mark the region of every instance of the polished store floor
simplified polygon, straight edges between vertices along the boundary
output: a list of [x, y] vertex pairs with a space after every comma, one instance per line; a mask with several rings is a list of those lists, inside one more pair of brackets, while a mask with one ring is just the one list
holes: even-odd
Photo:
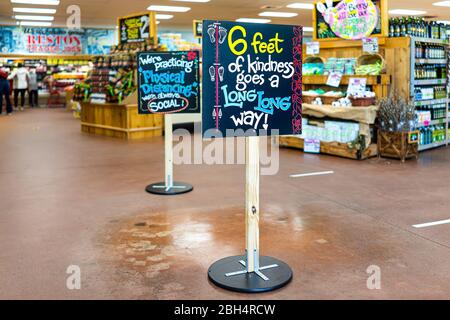
[[[409, 161], [405, 164], [395, 161], [372, 159], [360, 162], [328, 156], [306, 155], [297, 150], [281, 149], [279, 174], [261, 177], [261, 254], [273, 256], [288, 263], [294, 271], [294, 279], [287, 287], [271, 293], [252, 295], [233, 293], [217, 288], [208, 282], [207, 269], [215, 260], [244, 252], [244, 166], [183, 165], [175, 167], [175, 179], [194, 184], [194, 192], [176, 197], [153, 196], [144, 192], [146, 184], [160, 181], [163, 176], [164, 150], [162, 137], [142, 142], [130, 142], [80, 133], [80, 123], [68, 111], [41, 109], [16, 113], [11, 117], [0, 117], [0, 299], [53, 299], [249, 299], [415, 299], [450, 299], [450, 223], [417, 228], [413, 225], [450, 219], [450, 147], [425, 152], [419, 161]], [[79, 266], [81, 273], [81, 290], [68, 290], [68, 266]], [[370, 272], [378, 268], [381, 273], [381, 289], [370, 290], [367, 285]], [[332, 175], [294, 178], [289, 175], [334, 170]]]

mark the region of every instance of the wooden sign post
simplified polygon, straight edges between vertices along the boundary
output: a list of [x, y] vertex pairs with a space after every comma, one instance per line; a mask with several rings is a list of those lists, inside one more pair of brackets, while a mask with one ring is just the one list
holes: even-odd
[[174, 182], [173, 173], [173, 133], [172, 114], [185, 113], [200, 113], [199, 66], [199, 55], [198, 51], [178, 51], [174, 52], [145, 52], [138, 54], [139, 114], [164, 114], [165, 122], [165, 181], [149, 185], [145, 188], [148, 193], [162, 195], [174, 195], [186, 193], [193, 190], [193, 186], [189, 184], [180, 182]]
[[287, 264], [274, 258], [260, 255], [259, 238], [259, 222], [260, 218], [259, 199], [260, 175], [259, 136], [301, 133], [301, 106], [302, 26], [263, 25], [218, 21], [203, 21], [203, 75], [203, 107], [202, 120], [204, 137], [219, 136], [226, 132], [226, 137], [245, 136], [246, 142], [246, 166], [245, 209], [246, 251], [245, 255], [227, 257], [212, 264], [208, 271], [209, 280], [216, 285], [229, 290], [250, 293], [271, 291], [283, 287], [292, 280], [292, 271]]
[[160, 195], [173, 195], [187, 193], [193, 190], [193, 186], [189, 184], [180, 182], [174, 182], [173, 167], [173, 133], [172, 114], [167, 114], [164, 116], [165, 120], [165, 181], [163, 182], [152, 184], [146, 187], [146, 190], [148, 193]]

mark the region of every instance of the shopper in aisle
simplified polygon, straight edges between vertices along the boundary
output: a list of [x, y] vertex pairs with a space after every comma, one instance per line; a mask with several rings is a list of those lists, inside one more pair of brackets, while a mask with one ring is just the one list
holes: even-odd
[[30, 107], [38, 107], [38, 85], [36, 69], [35, 67], [31, 67], [29, 74], [28, 90], [29, 98], [29, 103]]
[[7, 115], [11, 115], [12, 113], [12, 107], [10, 99], [10, 87], [8, 79], [8, 73], [2, 68], [0, 68], [0, 114], [2, 114], [3, 110], [3, 97], [5, 98], [6, 106], [6, 111]]
[[20, 110], [22, 111], [24, 110], [25, 100], [25, 94], [27, 90], [28, 87], [29, 73], [26, 68], [24, 68], [22, 63], [18, 63], [18, 68], [14, 70], [8, 78], [9, 79], [13, 79], [14, 81], [14, 106], [17, 111], [18, 105], [18, 97], [20, 93], [21, 99], [21, 105]]

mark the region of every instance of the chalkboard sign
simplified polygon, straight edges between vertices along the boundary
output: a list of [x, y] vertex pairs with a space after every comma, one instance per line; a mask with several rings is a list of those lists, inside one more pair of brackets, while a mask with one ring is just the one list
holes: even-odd
[[301, 133], [302, 89], [302, 42], [303, 28], [298, 26], [255, 24], [205, 20], [203, 24], [203, 109], [202, 118], [204, 138], [211, 135], [218, 136], [225, 136], [288, 135]]
[[357, 40], [370, 36], [388, 36], [388, 22], [387, 5], [386, 0], [331, 0], [325, 1], [318, 1], [313, 11], [313, 23], [314, 27], [313, 40], [334, 40], [338, 39]]
[[123, 17], [118, 19], [119, 35], [119, 43], [122, 44], [143, 42], [150, 38], [153, 35], [152, 28], [154, 28], [153, 17], [152, 18], [153, 13], [147, 13], [143, 14], [135, 15]]
[[139, 114], [161, 114], [184, 113], [200, 113], [200, 96], [199, 55], [199, 51], [178, 51], [174, 52], [143, 52], [138, 54], [138, 76]]
[[203, 27], [202, 25], [202, 21], [198, 20], [194, 20], [193, 23], [193, 29], [194, 37], [197, 38], [202, 38], [202, 31]]

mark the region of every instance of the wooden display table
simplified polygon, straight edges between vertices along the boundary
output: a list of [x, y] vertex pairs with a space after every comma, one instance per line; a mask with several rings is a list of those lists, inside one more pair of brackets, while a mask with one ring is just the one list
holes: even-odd
[[[323, 105], [321, 106], [309, 104], [303, 104], [303, 115], [309, 119], [314, 118], [323, 119], [323, 118], [335, 120], [350, 120], [359, 123], [359, 134], [365, 137], [365, 143], [367, 147], [363, 150], [351, 149], [347, 143], [333, 142], [327, 142], [321, 141], [321, 153], [339, 156], [354, 159], [366, 159], [377, 155], [377, 145], [372, 143], [370, 130], [370, 126], [375, 123], [377, 112], [379, 108], [378, 106], [361, 107], [333, 107], [330, 105]], [[280, 137], [280, 146], [302, 149], [304, 149], [304, 139], [300, 136], [287, 136], [283, 137]]]
[[82, 132], [120, 138], [130, 140], [135, 140], [158, 136], [162, 136], [163, 126], [163, 115], [139, 115], [137, 105], [104, 104], [86, 103], [81, 103], [81, 128]]

